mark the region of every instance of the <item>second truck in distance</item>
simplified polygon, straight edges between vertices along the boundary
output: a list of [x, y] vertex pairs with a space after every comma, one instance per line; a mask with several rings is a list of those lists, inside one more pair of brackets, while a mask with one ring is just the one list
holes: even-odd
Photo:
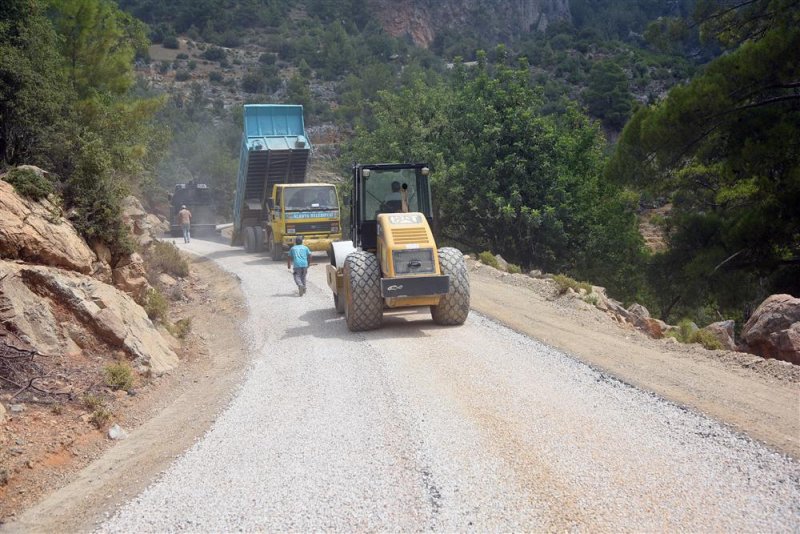
[[332, 241], [341, 239], [340, 211], [335, 185], [323, 183], [305, 183], [311, 146], [305, 134], [302, 105], [244, 105], [244, 128], [234, 207], [234, 225], [232, 245], [242, 245], [249, 252], [269, 251], [273, 260], [280, 260], [285, 250], [292, 246], [296, 237], [302, 235], [307, 246], [314, 251], [328, 251]]

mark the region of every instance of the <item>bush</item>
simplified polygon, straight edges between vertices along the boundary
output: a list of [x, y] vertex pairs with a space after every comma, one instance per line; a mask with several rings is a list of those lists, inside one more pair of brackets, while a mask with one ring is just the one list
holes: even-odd
[[19, 195], [32, 200], [40, 200], [55, 192], [52, 182], [47, 178], [38, 174], [32, 170], [28, 169], [24, 169], [14, 168], [9, 171], [4, 178], [5, 181], [11, 184]]
[[250, 72], [243, 77], [240, 85], [243, 91], [250, 93], [259, 93], [263, 92], [266, 86], [266, 80], [262, 74], [255, 72]]
[[509, 263], [508, 265], [507, 272], [513, 274], [519, 274], [523, 271], [521, 271], [521, 267], [518, 265]]
[[134, 376], [133, 371], [129, 364], [126, 362], [118, 362], [120, 363], [111, 364], [105, 367], [105, 384], [115, 390], [129, 390], [133, 385]]
[[259, 58], [259, 62], [266, 65], [274, 65], [276, 61], [276, 55], [272, 53], [263, 53]]
[[151, 320], [166, 323], [168, 307], [168, 301], [161, 292], [154, 288], [149, 290], [145, 298], [144, 309]]
[[197, 66], [197, 62], [194, 60], [190, 60], [187, 65], [189, 70], [191, 71], [195, 70]]
[[211, 71], [209, 74], [209, 81], [213, 83], [217, 83], [221, 82], [224, 78], [223, 74], [218, 71]]
[[188, 263], [180, 253], [179, 249], [172, 243], [157, 240], [145, 255], [145, 259], [148, 272], [155, 274], [165, 273], [173, 276], [182, 277], [188, 276], [189, 272], [189, 267]]
[[171, 333], [176, 337], [180, 339], [184, 339], [191, 331], [192, 323], [192, 317], [188, 317], [175, 322], [169, 329], [170, 333]]
[[111, 411], [104, 407], [99, 407], [93, 411], [90, 421], [91, 421], [98, 430], [104, 427], [110, 422], [113, 415]]
[[176, 36], [172, 35], [164, 37], [162, 45], [164, 48], [171, 49], [179, 49], [179, 42]]
[[226, 59], [226, 53], [224, 49], [217, 47], [210, 47], [201, 54], [201, 57], [210, 61], [220, 61]]
[[479, 261], [487, 265], [497, 269], [499, 266], [498, 261], [492, 253], [488, 251], [485, 251], [480, 253], [478, 257]]
[[186, 81], [190, 79], [190, 75], [188, 71], [186, 70], [181, 69], [176, 72], [175, 79], [177, 81]]
[[169, 71], [172, 66], [170, 62], [166, 60], [162, 60], [159, 65], [158, 70], [160, 74], [164, 74]]
[[673, 337], [682, 343], [690, 343], [693, 336], [697, 330], [697, 326], [689, 318], [685, 318], [678, 322], [677, 330], [673, 330], [667, 333], [668, 336]]
[[705, 348], [711, 350], [720, 350], [724, 348], [721, 342], [710, 332], [706, 330], [696, 330], [690, 337], [690, 343], [699, 343]]
[[177, 53], [176, 59], [181, 60], [188, 60], [189, 58], [188, 54], [184, 53], [179, 53], [178, 55]]
[[592, 291], [592, 285], [586, 282], [579, 282], [563, 274], [559, 274], [552, 277], [552, 280], [558, 285], [559, 294], [565, 294], [569, 288], [578, 293], [579, 293], [582, 288], [588, 296]]

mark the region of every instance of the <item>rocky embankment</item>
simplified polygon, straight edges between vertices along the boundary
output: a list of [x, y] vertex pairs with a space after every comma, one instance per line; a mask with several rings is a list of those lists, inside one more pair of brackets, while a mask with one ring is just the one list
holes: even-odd
[[528, 286], [532, 284], [545, 289], [548, 298], [563, 298], [576, 301], [582, 305], [602, 311], [623, 328], [634, 328], [654, 339], [664, 339], [670, 342], [698, 343], [708, 348], [750, 353], [765, 358], [770, 358], [800, 364], [800, 298], [782, 294], [770, 296], [762, 302], [743, 326], [738, 337], [735, 332], [736, 326], [733, 320], [718, 321], [702, 328], [687, 320], [678, 325], [672, 325], [653, 317], [644, 305], [634, 303], [627, 307], [607, 295], [606, 290], [602, 287], [581, 284], [562, 277], [556, 277], [535, 271], [525, 274], [520, 273], [514, 274], [508, 272], [509, 264], [498, 254], [494, 259], [492, 267], [481, 264], [484, 268], [497, 270], [504, 276], [515, 278], [517, 283]]
[[[90, 245], [83, 240], [72, 225], [49, 200], [32, 201], [18, 196], [10, 184], [0, 180], [0, 291], [0, 349], [29, 351], [46, 355], [75, 354], [87, 350], [113, 354], [119, 351], [141, 372], [164, 373], [177, 365], [177, 357], [141, 306], [150, 289], [141, 255], [134, 253], [113, 263], [107, 247], [100, 243]], [[152, 234], [161, 230], [161, 220], [145, 213], [134, 199], [128, 199], [124, 215], [141, 247], [153, 241]]]
[[[108, 247], [99, 242], [87, 243], [76, 230], [54, 196], [35, 201], [22, 196], [0, 174], [0, 522], [52, 485], [54, 478], [66, 476], [70, 465], [83, 463], [109, 439], [123, 439], [127, 433], [118, 424], [122, 410], [163, 375], [178, 367], [182, 343], [167, 330], [168, 320], [153, 321], [148, 314], [154, 293], [161, 297], [162, 306], [169, 307], [165, 297], [151, 284], [151, 280], [163, 290], [161, 279], [168, 278], [175, 292], [190, 281], [176, 280], [149, 267], [144, 258], [151, 256], [156, 237], [165, 231], [164, 223], [157, 217], [146, 213], [136, 198], [126, 198], [122, 215], [139, 252], [114, 258]], [[27, 167], [40, 176], [46, 174], [42, 169]]]

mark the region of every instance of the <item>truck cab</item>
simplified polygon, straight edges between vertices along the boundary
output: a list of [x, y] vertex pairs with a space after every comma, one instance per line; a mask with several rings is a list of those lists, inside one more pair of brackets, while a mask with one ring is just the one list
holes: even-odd
[[307, 183], [305, 184], [277, 184], [273, 186], [272, 195], [268, 202], [266, 246], [275, 260], [280, 259], [283, 253], [293, 245], [297, 236], [302, 235], [306, 246], [313, 251], [328, 251], [332, 241], [341, 240], [340, 209], [335, 185], [323, 183]]

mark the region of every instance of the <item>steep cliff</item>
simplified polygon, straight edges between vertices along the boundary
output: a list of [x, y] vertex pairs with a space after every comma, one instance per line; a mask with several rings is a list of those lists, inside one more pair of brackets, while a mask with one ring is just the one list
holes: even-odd
[[386, 31], [395, 37], [410, 36], [418, 46], [428, 47], [436, 37], [437, 33], [446, 30], [471, 31], [487, 39], [503, 41], [515, 36], [532, 31], [543, 31], [551, 22], [571, 19], [568, 0], [371, 0], [370, 5]]

